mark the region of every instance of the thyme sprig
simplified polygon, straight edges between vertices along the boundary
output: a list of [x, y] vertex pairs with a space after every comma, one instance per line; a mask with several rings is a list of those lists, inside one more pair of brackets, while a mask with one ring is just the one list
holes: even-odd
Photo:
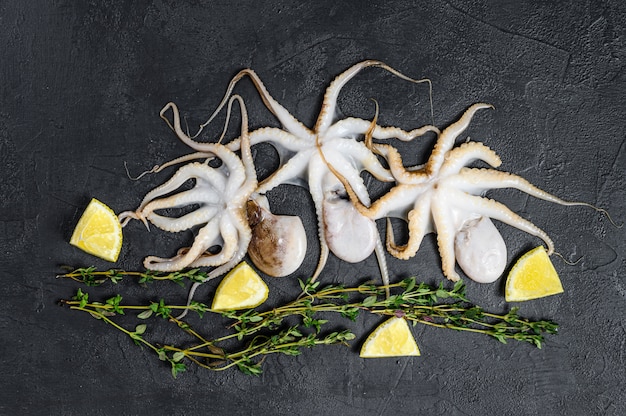
[[[136, 344], [145, 346], [156, 353], [161, 360], [170, 363], [174, 377], [187, 368], [184, 360], [210, 370], [221, 371], [235, 367], [247, 374], [260, 375], [263, 359], [272, 354], [299, 355], [303, 349], [321, 345], [345, 344], [357, 336], [349, 330], [324, 332], [328, 314], [337, 314], [354, 321], [361, 311], [381, 316], [395, 316], [402, 317], [412, 323], [488, 335], [503, 343], [512, 340], [528, 342], [541, 349], [545, 334], [557, 333], [557, 323], [545, 320], [530, 320], [519, 316], [517, 307], [504, 314], [489, 313], [467, 301], [464, 284], [458, 282], [451, 288], [417, 283], [414, 277], [389, 285], [364, 284], [354, 287], [331, 285], [320, 288], [319, 282], [300, 281], [302, 292], [296, 299], [281, 306], [261, 312], [255, 310], [219, 312], [211, 310], [205, 303], [193, 302], [189, 305], [169, 305], [162, 299], [143, 305], [124, 305], [120, 294], [101, 302], [90, 302], [89, 294], [79, 289], [73, 299], [61, 301], [74, 310], [86, 312], [128, 335]], [[130, 330], [113, 321], [113, 317], [132, 311], [137, 312], [137, 318], [141, 320], [157, 317], [169, 320], [196, 340], [184, 347], [149, 341], [145, 338], [148, 327], [143, 323]], [[229, 333], [218, 338], [208, 339], [185, 322], [174, 317], [175, 313], [185, 309], [196, 312], [202, 318], [207, 312], [218, 313], [232, 320]], [[229, 352], [221, 346], [228, 340], [239, 340], [244, 346]]]
[[[520, 317], [517, 308], [512, 308], [507, 314], [497, 314], [485, 312], [481, 307], [471, 304], [466, 297], [464, 284], [458, 281], [452, 289], [445, 289], [443, 283], [435, 287], [422, 283], [417, 283], [414, 277], [394, 284], [377, 286], [368, 284], [350, 288], [342, 286], [327, 286], [318, 290], [319, 282], [311, 283], [301, 283], [303, 294], [300, 298], [283, 306], [261, 313], [250, 311], [241, 314], [230, 312], [223, 315], [235, 320], [233, 326], [241, 336], [247, 335], [247, 331], [256, 331], [259, 327], [271, 325], [281, 321], [285, 317], [293, 315], [301, 315], [304, 325], [316, 327], [326, 321], [314, 319], [314, 314], [318, 312], [335, 312], [353, 321], [361, 311], [383, 316], [396, 316], [403, 317], [414, 324], [422, 324], [430, 326], [484, 334], [491, 336], [504, 344], [510, 339], [528, 342], [540, 348], [544, 340], [543, 333], [555, 334], [559, 326], [551, 321], [543, 320], [535, 321]], [[350, 300], [350, 295], [358, 294], [358, 299]], [[386, 296], [386, 290], [391, 290], [392, 295]]]
[[[117, 295], [108, 299], [104, 302], [90, 302], [88, 293], [78, 289], [77, 294], [70, 300], [62, 300], [62, 304], [68, 305], [71, 309], [89, 313], [93, 317], [106, 323], [130, 337], [136, 345], [145, 346], [157, 354], [160, 360], [168, 362], [171, 366], [171, 372], [174, 377], [187, 369], [187, 365], [181, 361], [186, 358], [200, 367], [216, 371], [221, 371], [235, 367], [247, 374], [258, 375], [262, 372], [261, 366], [262, 360], [256, 361], [257, 357], [264, 357], [271, 354], [278, 353], [294, 356], [300, 354], [303, 347], [309, 348], [318, 345], [347, 344], [347, 341], [355, 338], [354, 334], [347, 330], [330, 333], [323, 335], [318, 331], [314, 333], [303, 333], [298, 324], [266, 334], [256, 334], [244, 347], [237, 351], [228, 352], [217, 345], [233, 338], [242, 339], [244, 335], [254, 334], [256, 330], [242, 329], [234, 333], [210, 340], [206, 339], [185, 322], [174, 317], [172, 311], [187, 309], [195, 311], [202, 317], [204, 313], [211, 310], [204, 304], [194, 301], [188, 306], [168, 305], [161, 299], [148, 305], [123, 305], [121, 296]], [[196, 345], [185, 349], [170, 345], [151, 342], [144, 337], [148, 324], [138, 324], [132, 331], [113, 321], [115, 315], [125, 315], [127, 311], [139, 311], [137, 318], [147, 319], [153, 316], [159, 316], [173, 323], [196, 339]], [[249, 312], [246, 321], [253, 322], [258, 320]], [[266, 322], [257, 328], [268, 326]]]
[[145, 271], [127, 271], [119, 269], [111, 269], [104, 271], [99, 271], [93, 266], [74, 269], [69, 268], [67, 273], [60, 274], [55, 277], [60, 278], [67, 278], [89, 286], [98, 286], [108, 281], [116, 284], [123, 280], [124, 277], [130, 277], [138, 279], [138, 283], [143, 284], [151, 283], [157, 281], [172, 281], [184, 287], [186, 279], [193, 282], [198, 282], [202, 283], [208, 279], [208, 273], [197, 268], [184, 271], [169, 272]]

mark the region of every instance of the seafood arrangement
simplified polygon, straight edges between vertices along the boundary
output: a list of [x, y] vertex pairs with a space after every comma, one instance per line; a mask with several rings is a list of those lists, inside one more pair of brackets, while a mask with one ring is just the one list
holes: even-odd
[[[497, 170], [501, 163], [500, 157], [483, 143], [466, 140], [457, 146], [457, 140], [479, 110], [493, 108], [488, 104], [472, 104], [459, 119], [441, 131], [436, 126], [424, 125], [409, 131], [397, 127], [377, 125], [377, 116], [370, 120], [352, 117], [336, 118], [337, 100], [342, 88], [364, 68], [379, 68], [412, 83], [429, 82], [410, 78], [380, 61], [368, 60], [356, 64], [337, 76], [326, 90], [319, 115], [312, 129], [297, 119], [270, 94], [257, 74], [251, 69], [243, 69], [232, 79], [220, 104], [194, 136], [183, 130], [178, 106], [169, 102], [159, 113], [181, 141], [195, 152], [160, 166], [154, 171], [185, 162], [167, 182], [148, 193], [136, 210], [123, 212], [118, 216], [123, 225], [135, 218], [171, 233], [201, 226], [190, 248], [181, 248], [173, 258], [147, 257], [143, 264], [148, 270], [173, 271], [193, 267], [214, 267], [206, 280], [220, 276], [234, 267], [248, 253], [256, 268], [271, 276], [284, 276], [297, 272], [306, 252], [306, 231], [299, 217], [274, 215], [264, 195], [283, 184], [300, 184], [308, 189], [315, 207], [320, 254], [312, 282], [320, 275], [331, 252], [343, 261], [357, 263], [375, 253], [383, 283], [390, 283], [385, 258], [386, 252], [399, 259], [409, 259], [417, 253], [425, 234], [436, 233], [443, 273], [450, 281], [459, 281], [456, 263], [470, 279], [483, 283], [493, 282], [501, 276], [507, 265], [506, 244], [491, 219], [508, 224], [543, 240], [550, 255], [555, 245], [545, 232], [501, 203], [483, 196], [486, 190], [497, 188], [514, 188], [540, 199], [563, 205], [591, 205], [565, 201], [542, 190], [515, 174]], [[276, 117], [282, 127], [263, 127], [248, 132], [248, 118], [243, 98], [232, 93], [237, 83], [246, 77], [252, 81], [266, 108]], [[221, 143], [223, 135], [212, 143], [196, 140], [204, 128], [222, 111], [227, 111], [227, 126], [234, 101], [239, 103], [242, 122], [240, 136], [226, 144]], [[428, 132], [437, 134], [437, 141], [426, 163], [419, 166], [405, 166], [401, 154], [388, 140], [412, 141]], [[250, 147], [263, 142], [273, 145], [280, 157], [279, 167], [264, 180], [258, 183]], [[382, 196], [373, 201], [361, 175], [363, 171], [392, 187]], [[408, 242], [399, 245], [394, 238], [390, 218], [400, 218], [408, 224]], [[196, 208], [180, 217], [168, 217], [159, 211], [185, 207]], [[376, 226], [379, 219], [387, 219], [385, 245]], [[471, 167], [474, 160], [486, 163], [490, 168]], [[180, 187], [190, 179], [195, 183], [191, 190]], [[216, 158], [222, 163], [214, 167]]]
[[[147, 171], [153, 174], [173, 165], [179, 167], [167, 181], [147, 193], [137, 208], [116, 214], [103, 203], [92, 199], [69, 242], [81, 249], [115, 262], [122, 246], [122, 228], [133, 219], [170, 233], [193, 230], [195, 237], [190, 247], [181, 247], [172, 258], [150, 255], [144, 259], [145, 273], [113, 269], [98, 272], [94, 267], [79, 268], [60, 276], [93, 286], [127, 277], [137, 277], [141, 283], [168, 279], [184, 285], [185, 278], [192, 282], [186, 306], [166, 302], [164, 298], [141, 305], [125, 304], [119, 294], [102, 302], [90, 300], [89, 294], [79, 289], [74, 297], [60, 302], [111, 325], [170, 364], [173, 377], [186, 370], [189, 363], [218, 372], [235, 366], [246, 374], [261, 374], [262, 357], [272, 354], [300, 355], [301, 349], [321, 345], [347, 344], [357, 336], [349, 330], [327, 332], [321, 329], [329, 320], [316, 318], [317, 312], [334, 313], [354, 321], [361, 311], [387, 318], [362, 344], [360, 358], [419, 356], [420, 351], [407, 323], [485, 334], [505, 343], [509, 340], [528, 342], [541, 349], [545, 334], [556, 334], [558, 325], [550, 320], [531, 320], [518, 315], [516, 306], [504, 314], [488, 313], [468, 300], [457, 264], [465, 276], [479, 283], [492, 283], [501, 277], [507, 267], [507, 246], [492, 219], [514, 227], [542, 240], [546, 247], [538, 246], [517, 260], [506, 280], [505, 301], [518, 302], [563, 293], [563, 286], [548, 256], [554, 253], [554, 244], [547, 233], [500, 202], [484, 196], [489, 189], [512, 188], [539, 199], [566, 206], [585, 205], [610, 216], [603, 210], [582, 202], [569, 202], [542, 190], [516, 174], [498, 170], [502, 162], [497, 153], [481, 142], [459, 139], [478, 111], [494, 108], [486, 103], [474, 103], [453, 123], [442, 129], [427, 124], [411, 130], [378, 125], [378, 103], [372, 120], [336, 116], [337, 101], [342, 88], [366, 67], [380, 68], [408, 82], [421, 83], [379, 61], [367, 60], [352, 66], [338, 76], [326, 90], [317, 121], [312, 128], [305, 126], [273, 97], [253, 69], [243, 69], [231, 80], [219, 105], [193, 136], [183, 130], [178, 105], [168, 102], [159, 115], [192, 152]], [[298, 274], [307, 253], [308, 232], [299, 216], [275, 214], [266, 194], [285, 184], [305, 186], [315, 207], [320, 253], [314, 273], [306, 279], [297, 278], [302, 292], [294, 300], [267, 310], [255, 310], [268, 298], [269, 288], [253, 268], [244, 261], [246, 255], [258, 270], [273, 278]], [[455, 284], [450, 288], [419, 283], [413, 277], [390, 283], [386, 255], [405, 261], [415, 256], [426, 234], [435, 232], [443, 275]], [[345, 262], [358, 263], [375, 254], [383, 284], [333, 285], [321, 286], [318, 280], [331, 254]], [[112, 319], [133, 310], [141, 322], [160, 316], [193, 337], [191, 344], [149, 339], [145, 322], [129, 330]], [[233, 89], [245, 77], [250, 79], [265, 106], [282, 126], [250, 129], [246, 102]], [[209, 339], [181, 320], [191, 311], [202, 317], [207, 312], [218, 313], [234, 321], [227, 335]], [[424, 165], [407, 166], [391, 139], [410, 142], [427, 133], [436, 135], [436, 142]], [[279, 166], [264, 179], [259, 181], [251, 146], [267, 142], [279, 155]], [[192, 299], [199, 285], [224, 275], [215, 292], [212, 306]], [[200, 141], [197, 137], [222, 111], [226, 112], [224, 131], [216, 140]], [[222, 144], [236, 103], [241, 121], [238, 137]], [[407, 242], [396, 241], [391, 220], [402, 219], [408, 226]], [[385, 185], [385, 193], [374, 198], [364, 179], [365, 175]], [[235, 338], [244, 344], [239, 348], [225, 350], [224, 343]], [[387, 221], [385, 241], [378, 232], [377, 220]], [[284, 320], [295, 317], [299, 323], [286, 327]]]

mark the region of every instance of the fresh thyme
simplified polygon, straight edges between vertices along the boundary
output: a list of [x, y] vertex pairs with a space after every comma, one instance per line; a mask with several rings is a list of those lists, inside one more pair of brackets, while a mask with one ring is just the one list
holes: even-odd
[[[221, 371], [235, 367], [247, 374], [261, 374], [263, 358], [272, 354], [299, 355], [303, 349], [321, 345], [344, 345], [356, 338], [355, 334], [347, 330], [326, 333], [322, 330], [329, 321], [320, 317], [319, 313], [326, 315], [335, 313], [354, 321], [361, 311], [382, 316], [395, 316], [402, 317], [412, 323], [488, 335], [503, 343], [512, 340], [527, 342], [541, 349], [545, 334], [557, 333], [557, 323], [545, 320], [530, 320], [519, 316], [517, 307], [504, 314], [495, 314], [486, 312], [466, 299], [464, 286], [460, 281], [450, 289], [444, 288], [443, 284], [434, 287], [410, 278], [388, 286], [368, 284], [352, 287], [331, 285], [320, 288], [319, 282], [300, 282], [302, 293], [298, 298], [284, 305], [262, 312], [256, 310], [217, 312], [233, 321], [229, 333], [218, 338], [207, 339], [185, 322], [174, 317], [179, 312], [186, 309], [197, 313], [201, 318], [208, 312], [214, 312], [205, 304], [193, 301], [189, 306], [170, 305], [163, 299], [144, 305], [124, 305], [120, 294], [101, 302], [92, 302], [87, 293], [79, 289], [73, 299], [61, 301], [72, 309], [88, 313], [128, 335], [136, 344], [144, 346], [155, 352], [160, 359], [169, 363], [174, 377], [187, 369], [187, 365], [191, 363], [210, 370]], [[145, 336], [149, 334], [147, 323], [141, 323], [130, 331], [114, 321], [115, 316], [136, 312], [136, 317], [143, 322], [150, 318], [160, 317], [173, 323], [196, 340], [185, 347], [150, 341]], [[75, 271], [64, 276], [90, 284], [93, 276], [106, 279], [112, 276], [138, 276], [142, 274], [118, 271], [112, 274], [90, 270], [86, 272]], [[244, 345], [237, 350], [228, 351], [222, 346], [227, 340], [238, 340]]]
[[57, 275], [56, 278], [66, 278], [91, 286], [98, 286], [108, 281], [116, 284], [123, 280], [124, 276], [138, 279], [138, 283], [143, 284], [151, 283], [155, 281], [170, 281], [178, 284], [184, 286], [186, 279], [192, 282], [204, 282], [208, 277], [207, 273], [197, 268], [184, 271], [178, 271], [169, 273], [152, 271], [127, 271], [116, 269], [111, 269], [104, 271], [98, 271], [94, 266], [72, 269], [66, 273]]

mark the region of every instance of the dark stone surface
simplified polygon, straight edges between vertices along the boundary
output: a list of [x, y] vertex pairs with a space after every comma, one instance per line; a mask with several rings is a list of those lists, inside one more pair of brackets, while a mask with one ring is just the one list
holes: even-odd
[[[124, 161], [132, 174], [188, 152], [157, 116], [165, 102], [176, 101], [193, 127], [218, 103], [230, 78], [242, 67], [254, 68], [273, 95], [303, 123], [313, 125], [324, 89], [337, 74], [362, 59], [380, 59], [411, 76], [432, 79], [435, 124], [444, 127], [475, 101], [494, 103], [495, 111], [479, 113], [466, 135], [495, 149], [504, 161], [502, 168], [566, 199], [586, 201], [610, 210], [617, 223], [623, 223], [626, 204], [626, 3], [621, 1], [537, 2], [451, 1], [412, 2], [315, 1], [295, 6], [290, 1], [246, 2], [109, 1], [1, 2], [0, 11], [0, 273], [3, 284], [0, 306], [2, 381], [0, 388], [0, 413], [9, 415], [210, 414], [222, 415], [279, 414], [609, 415], [626, 415], [625, 232], [591, 209], [551, 205], [512, 191], [490, 194], [546, 230], [565, 259], [581, 259], [575, 266], [553, 257], [565, 287], [565, 294], [521, 304], [521, 314], [556, 320], [562, 326], [541, 350], [520, 343], [501, 344], [484, 336], [415, 327], [422, 357], [363, 361], [358, 356], [358, 340], [352, 348], [327, 347], [308, 350], [298, 357], [268, 357], [261, 377], [248, 377], [234, 370], [217, 374], [194, 368], [173, 380], [167, 366], [103, 323], [56, 305], [58, 300], [74, 295], [78, 285], [54, 278], [61, 265], [109, 267], [66, 243], [89, 198], [98, 197], [117, 212], [135, 207], [147, 191], [166, 179], [155, 174], [134, 182], [126, 176]], [[430, 122], [427, 89], [405, 83], [377, 69], [367, 69], [345, 88], [339, 101], [341, 114], [371, 118], [374, 98], [380, 103], [380, 123], [412, 128]], [[173, 251], [174, 238], [133, 225], [125, 230], [125, 244], [117, 267], [140, 269], [143, 255]], [[430, 283], [442, 279], [432, 235], [412, 261], [389, 260], [394, 279], [413, 274]], [[145, 289], [127, 282], [94, 289], [93, 295], [104, 298], [119, 291], [130, 299], [185, 299], [186, 291], [171, 283]], [[353, 266], [331, 258], [321, 280], [349, 284], [378, 275], [372, 258]], [[490, 286], [468, 282], [468, 297], [492, 311], [506, 311], [502, 279]], [[247, 98], [252, 127], [276, 124], [246, 82], [237, 90]], [[313, 211], [293, 206], [294, 192], [307, 199], [305, 191], [284, 187], [271, 195], [281, 211], [300, 210], [312, 232]], [[509, 227], [501, 227], [512, 260], [540, 241]], [[287, 296], [297, 293], [296, 280], [270, 280], [271, 291]], [[379, 321], [364, 315], [349, 326], [362, 338]], [[317, 248], [314, 244], [301, 274], [312, 273]], [[423, 142], [414, 161], [424, 160], [430, 143]], [[209, 284], [198, 293], [208, 299], [215, 285]]]

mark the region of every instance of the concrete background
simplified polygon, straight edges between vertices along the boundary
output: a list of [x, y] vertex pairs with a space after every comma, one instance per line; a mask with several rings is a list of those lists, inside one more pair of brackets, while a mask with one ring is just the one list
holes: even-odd
[[[520, 313], [530, 317], [552, 319], [560, 323], [559, 335], [549, 336], [543, 350], [521, 343], [502, 344], [484, 336], [420, 327], [414, 329], [422, 357], [362, 361], [358, 356], [359, 341], [380, 321], [363, 315], [354, 323], [336, 319], [359, 335], [352, 348], [324, 347], [308, 350], [298, 357], [268, 357], [261, 377], [248, 377], [234, 370], [218, 374], [194, 368], [173, 380], [166, 365], [109, 326], [56, 305], [74, 294], [79, 285], [55, 278], [61, 265], [109, 267], [106, 263], [76, 250], [66, 242], [90, 197], [100, 198], [118, 212], [136, 207], [147, 191], [165, 180], [167, 173], [130, 181], [123, 164], [134, 174], [189, 151], [157, 116], [164, 103], [176, 101], [192, 126], [202, 121], [220, 100], [229, 80], [240, 68], [253, 67], [277, 100], [310, 127], [315, 121], [324, 89], [336, 75], [362, 59], [378, 59], [411, 76], [432, 79], [434, 123], [443, 128], [474, 102], [491, 102], [496, 110], [479, 113], [466, 135], [491, 147], [504, 159], [502, 167], [565, 199], [585, 201], [605, 208], [622, 224], [626, 205], [626, 3], [618, 0], [566, 2], [478, 1], [316, 2], [269, 1], [265, 2], [84, 1], [0, 2], [0, 280], [1, 359], [0, 413], [38, 415], [161, 415], [411, 414], [434, 415], [626, 415], [625, 232], [591, 209], [552, 205], [509, 190], [489, 193], [551, 234], [558, 252], [576, 265], [552, 257], [566, 290], [564, 294], [521, 304]], [[429, 91], [368, 68], [345, 88], [339, 101], [341, 114], [372, 118], [374, 97], [380, 104], [380, 123], [411, 128], [430, 122]], [[138, 270], [145, 254], [171, 252], [192, 235], [170, 236], [134, 225], [125, 229], [125, 243], [117, 267]], [[304, 189], [284, 186], [270, 195], [278, 211], [300, 213], [311, 233], [310, 255], [300, 271], [304, 277], [314, 270], [316, 252], [312, 209]], [[434, 239], [429, 235], [415, 259], [389, 262], [394, 280], [410, 274], [432, 284], [442, 280]], [[144, 288], [130, 281], [93, 289], [93, 296], [103, 299], [115, 293], [144, 302], [162, 296], [183, 302], [187, 291], [171, 283]], [[353, 266], [331, 258], [322, 278], [322, 282], [352, 284], [378, 275], [374, 258]], [[507, 311], [502, 279], [488, 286], [467, 281], [469, 299], [494, 312]], [[541, 242], [510, 227], [498, 225], [508, 245], [510, 261]], [[248, 101], [252, 128], [277, 124], [256, 99], [248, 82], [237, 89]], [[295, 279], [267, 280], [272, 291], [287, 299], [299, 292]], [[273, 154], [256, 149], [260, 175], [270, 172]], [[411, 146], [416, 163], [426, 159], [432, 138]], [[212, 282], [199, 290], [198, 298], [208, 299], [216, 286]]]

